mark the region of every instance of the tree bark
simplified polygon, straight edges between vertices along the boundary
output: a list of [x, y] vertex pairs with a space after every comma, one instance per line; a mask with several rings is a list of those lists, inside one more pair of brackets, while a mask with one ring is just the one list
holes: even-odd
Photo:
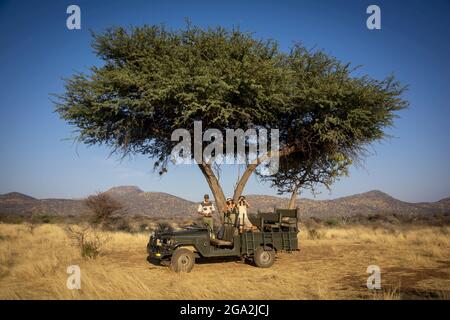
[[253, 173], [256, 169], [257, 165], [255, 164], [251, 164], [250, 166], [249, 164], [241, 177], [238, 182], [234, 191], [233, 198], [234, 201], [237, 202], [239, 197], [242, 195], [243, 191], [248, 180]]
[[288, 208], [289, 209], [295, 209], [296, 205], [296, 203], [298, 192], [298, 186], [295, 186], [293, 190], [289, 201]]
[[226, 200], [221, 186], [219, 182], [212, 169], [210, 164], [198, 164], [198, 165], [206, 180], [214, 197], [215, 201], [217, 214], [218, 214], [221, 221], [224, 219], [221, 213], [223, 208], [225, 207]]

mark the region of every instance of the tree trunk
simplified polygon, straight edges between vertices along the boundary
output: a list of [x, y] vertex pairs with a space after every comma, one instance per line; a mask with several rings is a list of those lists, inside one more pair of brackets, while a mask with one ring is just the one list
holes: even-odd
[[209, 164], [198, 164], [199, 167], [204, 176], [207, 181], [211, 191], [213, 194], [215, 201], [217, 214], [218, 214], [221, 221], [224, 219], [221, 213], [223, 208], [225, 207], [226, 200], [221, 186], [212, 169]]
[[242, 176], [237, 183], [234, 193], [233, 198], [236, 202], [242, 194], [244, 189], [247, 182], [250, 177], [261, 163], [269, 159], [274, 156], [282, 157], [288, 155], [297, 149], [294, 147], [290, 147], [279, 151], [272, 155], [272, 151], [267, 152], [266, 154], [258, 158], [254, 161], [252, 163], [248, 164]]
[[296, 205], [296, 201], [298, 193], [298, 186], [294, 187], [294, 188], [292, 192], [288, 206], [288, 209], [295, 209]]
[[249, 165], [248, 165], [245, 171], [242, 176], [237, 183], [234, 191], [233, 198], [234, 201], [237, 202], [239, 197], [242, 195], [243, 191], [248, 180], [253, 173], [256, 169], [257, 165], [253, 164]]
[[[270, 151], [264, 155], [260, 157], [253, 162], [248, 165], [242, 176], [237, 183], [236, 187], [234, 191], [233, 199], [237, 202], [238, 198], [242, 195], [244, 189], [247, 182], [250, 177], [261, 163], [269, 159], [275, 155], [280, 157], [285, 156], [295, 151], [297, 149], [294, 147], [290, 147], [276, 152], [274, 154]], [[221, 213], [226, 203], [226, 199], [224, 195], [223, 190], [219, 182], [212, 169], [210, 164], [206, 163], [197, 164], [206, 179], [215, 199], [216, 204], [219, 215], [221, 220], [224, 220]]]

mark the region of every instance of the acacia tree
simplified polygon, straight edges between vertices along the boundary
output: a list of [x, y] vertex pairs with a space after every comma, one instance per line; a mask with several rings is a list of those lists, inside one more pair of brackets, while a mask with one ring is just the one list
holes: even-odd
[[113, 217], [117, 212], [123, 208], [121, 204], [107, 193], [102, 192], [95, 195], [91, 195], [84, 200], [84, 204], [89, 208], [91, 217], [90, 218], [92, 224], [97, 225], [104, 228], [110, 223]]
[[279, 171], [273, 175], [268, 176], [262, 175], [257, 175], [262, 182], [269, 182], [272, 188], [275, 188], [280, 196], [287, 193], [291, 195], [288, 205], [289, 210], [296, 208], [296, 201], [300, 190], [311, 190], [314, 194], [318, 186], [321, 185], [330, 190], [331, 185], [342, 176], [348, 175], [348, 167], [352, 164], [352, 160], [347, 158], [341, 154], [330, 154], [321, 155], [317, 158], [313, 157], [306, 159], [298, 159], [296, 153], [285, 157], [281, 159]]
[[[89, 72], [76, 74], [65, 80], [65, 92], [57, 97], [56, 110], [64, 120], [77, 128], [78, 140], [87, 144], [105, 144], [121, 154], [139, 153], [156, 160], [155, 167], [161, 174], [167, 171], [172, 149], [178, 143], [170, 140], [173, 129], [184, 128], [193, 134], [193, 121], [202, 121], [204, 129], [215, 128], [225, 135], [226, 129], [279, 129], [279, 152], [261, 154], [246, 166], [236, 185], [234, 197], [241, 195], [249, 178], [264, 161], [274, 156], [282, 157], [295, 154], [307, 161], [310, 154], [328, 155], [338, 153], [350, 158], [359, 155], [369, 143], [384, 137], [384, 129], [392, 124], [396, 113], [407, 105], [401, 98], [403, 87], [392, 78], [379, 81], [366, 76], [353, 76], [353, 69], [320, 51], [310, 51], [299, 45], [294, 46], [288, 54], [279, 50], [276, 42], [255, 39], [253, 35], [234, 29], [214, 28], [202, 29], [188, 25], [185, 29], [170, 32], [161, 26], [146, 26], [127, 29], [117, 27], [93, 35], [92, 47], [99, 58], [104, 61], [103, 65], [91, 67]], [[197, 164], [205, 177], [220, 209], [225, 203], [224, 192], [210, 162], [201, 161]]]

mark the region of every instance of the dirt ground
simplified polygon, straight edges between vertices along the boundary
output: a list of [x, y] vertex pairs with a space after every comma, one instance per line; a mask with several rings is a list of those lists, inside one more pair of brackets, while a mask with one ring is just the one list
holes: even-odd
[[[299, 241], [301, 250], [294, 253], [279, 253], [273, 268], [261, 269], [247, 263], [241, 263], [233, 259], [221, 260], [199, 260], [190, 274], [175, 274], [165, 267], [150, 263], [146, 259], [147, 234], [106, 233], [107, 241], [96, 259], [82, 258], [78, 248], [67, 236], [62, 226], [52, 225], [43, 225], [30, 232], [26, 225], [0, 224], [0, 299], [7, 299], [450, 299], [450, 228], [421, 227], [395, 230], [376, 229], [364, 227], [324, 228], [311, 240], [306, 229], [301, 233]], [[81, 290], [69, 290], [66, 286], [67, 276], [66, 270], [69, 265], [79, 265], [81, 270]], [[366, 271], [369, 265], [378, 265], [381, 270], [381, 290], [368, 290], [366, 283], [369, 275]]]

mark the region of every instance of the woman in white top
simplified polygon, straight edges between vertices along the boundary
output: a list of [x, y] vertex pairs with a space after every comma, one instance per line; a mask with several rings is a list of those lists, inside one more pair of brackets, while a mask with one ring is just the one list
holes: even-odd
[[238, 207], [238, 221], [239, 231], [241, 234], [244, 230], [244, 228], [247, 229], [252, 229], [253, 225], [252, 224], [248, 218], [247, 210], [250, 206], [246, 200], [244, 196], [240, 196], [238, 200], [237, 209]]

